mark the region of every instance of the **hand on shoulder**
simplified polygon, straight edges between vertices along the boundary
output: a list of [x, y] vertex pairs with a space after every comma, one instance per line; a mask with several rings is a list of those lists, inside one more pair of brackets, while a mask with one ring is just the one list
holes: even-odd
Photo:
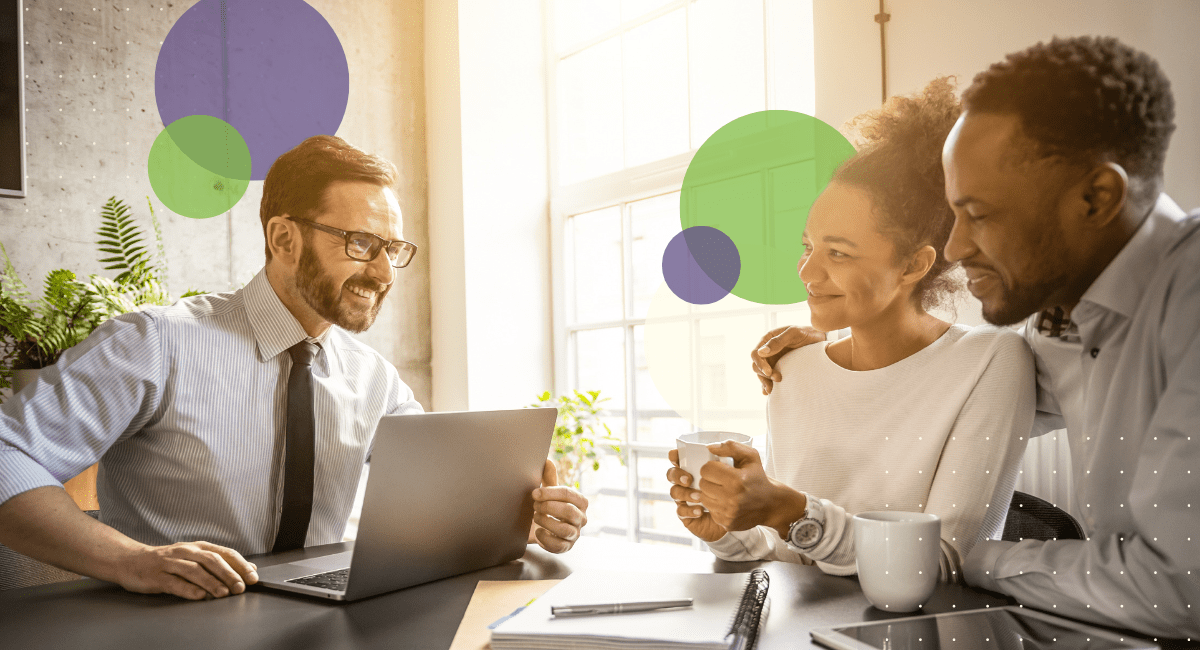
[[782, 376], [776, 368], [778, 361], [791, 350], [826, 340], [826, 333], [809, 327], [797, 326], [786, 326], [774, 329], [765, 334], [750, 354], [752, 361], [752, 367], [761, 384], [764, 395], [769, 395], [773, 388], [774, 382], [782, 381]]

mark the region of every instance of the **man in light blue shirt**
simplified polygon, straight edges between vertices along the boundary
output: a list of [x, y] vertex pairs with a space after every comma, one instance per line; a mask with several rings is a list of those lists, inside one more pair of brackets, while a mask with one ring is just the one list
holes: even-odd
[[[968, 584], [1009, 594], [1025, 605], [1083, 620], [1130, 629], [1155, 637], [1200, 637], [1200, 212], [1187, 215], [1161, 191], [1165, 153], [1174, 125], [1174, 104], [1168, 81], [1153, 59], [1111, 38], [1055, 39], [1011, 55], [977, 76], [963, 96], [964, 112], [943, 148], [947, 198], [956, 213], [955, 227], [945, 249], [947, 259], [961, 262], [986, 319], [998, 325], [1025, 322], [1022, 331], [1036, 355], [1038, 383], [1039, 429], [1067, 427], [1071, 451], [1075, 505], [1087, 540], [980, 541], [962, 565]], [[773, 367], [782, 349], [811, 343], [813, 335], [796, 328], [769, 333], [767, 342], [752, 355], [765, 391], [780, 377]]]
[[1111, 38], [1071, 38], [1033, 46], [982, 72], [963, 96], [965, 112], [944, 146], [947, 196], [956, 213], [955, 229], [946, 247], [947, 258], [961, 261], [988, 321], [1010, 325], [1034, 313], [1023, 330], [1037, 358], [1043, 428], [1066, 425], [1071, 449], [1075, 504], [1088, 539], [979, 543], [963, 563], [967, 583], [1010, 594], [1022, 603], [1056, 613], [1164, 637], [1200, 637], [1200, 213], [1189, 217], [1161, 191], [1164, 159], [1175, 112], [1169, 83], [1153, 59]]
[[[399, 270], [410, 262], [417, 248], [403, 239], [401, 213], [393, 190], [395, 166], [331, 136], [315, 136], [277, 159], [265, 180], [260, 214], [266, 240], [266, 267], [240, 291], [187, 298], [171, 306], [122, 315], [109, 321], [40, 375], [35, 383], [0, 406], [0, 541], [17, 551], [68, 570], [115, 582], [134, 592], [169, 592], [190, 599], [240, 593], [258, 577], [244, 556], [280, 548], [280, 540], [290, 539], [293, 547], [340, 542], [377, 423], [383, 415], [423, 411], [390, 362], [347, 333], [364, 331], [372, 324]], [[548, 460], [542, 487], [535, 491], [535, 521], [529, 539], [556, 553], [570, 549], [586, 520], [587, 500], [569, 488], [556, 486], [553, 466]], [[300, 523], [289, 527], [291, 485], [289, 377], [297, 364], [311, 366], [311, 384], [304, 401], [310, 453]], [[99, 460], [100, 523], [81, 513], [60, 484]]]

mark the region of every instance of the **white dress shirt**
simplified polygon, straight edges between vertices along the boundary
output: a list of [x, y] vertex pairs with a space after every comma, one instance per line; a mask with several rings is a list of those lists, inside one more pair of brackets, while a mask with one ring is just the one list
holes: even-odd
[[[201, 539], [249, 554], [269, 552], [277, 531], [282, 504], [288, 378], [292, 363], [287, 348], [309, 337], [272, 289], [264, 270], [240, 291], [189, 297], [172, 305], [118, 316], [102, 325], [82, 343], [64, 352], [58, 363], [41, 371], [36, 381], [0, 406], [0, 503], [33, 488], [58, 485], [99, 460], [98, 493], [102, 521], [134, 539], [153, 546]], [[316, 430], [313, 510], [305, 544], [340, 542], [378, 421], [385, 414], [417, 413], [423, 410], [394, 368], [375, 351], [334, 325], [316, 341], [321, 346], [313, 365], [313, 392]]]
[[1038, 334], [1032, 318], [1023, 331], [1037, 359], [1041, 431], [1066, 425], [1071, 452], [1076, 505], [1087, 540], [983, 542], [970, 554], [963, 568], [969, 583], [1011, 595], [1024, 604], [1071, 617], [1113, 625], [1160, 637], [1200, 637], [1200, 213], [1188, 216], [1164, 194], [1146, 220], [1087, 291], [1069, 316], [1078, 330], [1078, 344]]

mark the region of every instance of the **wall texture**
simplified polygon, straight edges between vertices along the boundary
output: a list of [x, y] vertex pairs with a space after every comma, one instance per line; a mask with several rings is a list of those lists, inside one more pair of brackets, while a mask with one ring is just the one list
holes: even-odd
[[[982, 0], [888, 0], [886, 6], [891, 18], [887, 26], [889, 95], [915, 92], [938, 75], [956, 75], [960, 90], [967, 88], [976, 74], [1008, 54], [1056, 36], [1110, 35], [1155, 57], [1169, 78], [1175, 99], [1177, 128], [1168, 151], [1165, 175], [1166, 191], [1187, 211], [1200, 205], [1200, 77], [1193, 71], [1200, 56], [1200, 42], [1192, 36], [1200, 30], [1200, 4], [1194, 0], [1153, 0], [1133, 3], [1126, 0], [1090, 0], [1084, 4], [1070, 0], [1009, 0], [1001, 3]], [[877, 0], [819, 0], [813, 5], [816, 24], [817, 116], [835, 126], [861, 112], [880, 105], [879, 27], [872, 17], [880, 10]]]
[[[149, 231], [147, 195], [162, 223], [171, 290], [177, 295], [190, 288], [221, 292], [244, 285], [263, 265], [263, 240], [258, 210], [262, 181], [253, 181], [243, 199], [229, 213], [201, 221], [170, 213], [154, 196], [145, 171], [150, 146], [163, 127], [154, 100], [154, 70], [160, 45], [175, 22], [194, 2], [63, 0], [24, 0], [28, 191], [27, 199], [0, 199], [0, 237], [20, 275], [38, 292], [46, 272], [62, 267], [83, 275], [103, 272], [94, 243], [101, 205], [114, 194], [130, 205]], [[427, 194], [425, 131], [423, 2], [419, 0], [309, 0], [337, 32], [347, 55], [350, 73], [349, 107], [337, 134], [355, 145], [395, 161], [402, 175], [397, 191], [404, 216], [404, 236], [423, 248], [414, 262], [404, 270], [372, 329], [359, 336], [395, 364], [422, 404], [430, 404], [429, 262]]]

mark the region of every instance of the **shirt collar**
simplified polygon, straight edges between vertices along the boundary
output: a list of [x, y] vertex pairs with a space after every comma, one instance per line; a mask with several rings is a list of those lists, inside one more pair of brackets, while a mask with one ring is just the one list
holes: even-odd
[[[1131, 238], [1086, 291], [1079, 301], [1093, 304], [1104, 309], [1122, 314], [1127, 318], [1132, 317], [1142, 296], [1143, 290], [1155, 273], [1158, 263], [1175, 240], [1178, 232], [1174, 225], [1186, 217], [1186, 213], [1166, 194], [1160, 194], [1155, 206]], [[1075, 313], [1082, 317], [1082, 310], [1076, 309]]]
[[323, 348], [333, 328], [332, 325], [318, 337], [309, 337], [303, 327], [278, 297], [268, 279], [264, 267], [242, 290], [244, 304], [256, 341], [260, 361], [268, 361], [303, 340], [316, 343]]

